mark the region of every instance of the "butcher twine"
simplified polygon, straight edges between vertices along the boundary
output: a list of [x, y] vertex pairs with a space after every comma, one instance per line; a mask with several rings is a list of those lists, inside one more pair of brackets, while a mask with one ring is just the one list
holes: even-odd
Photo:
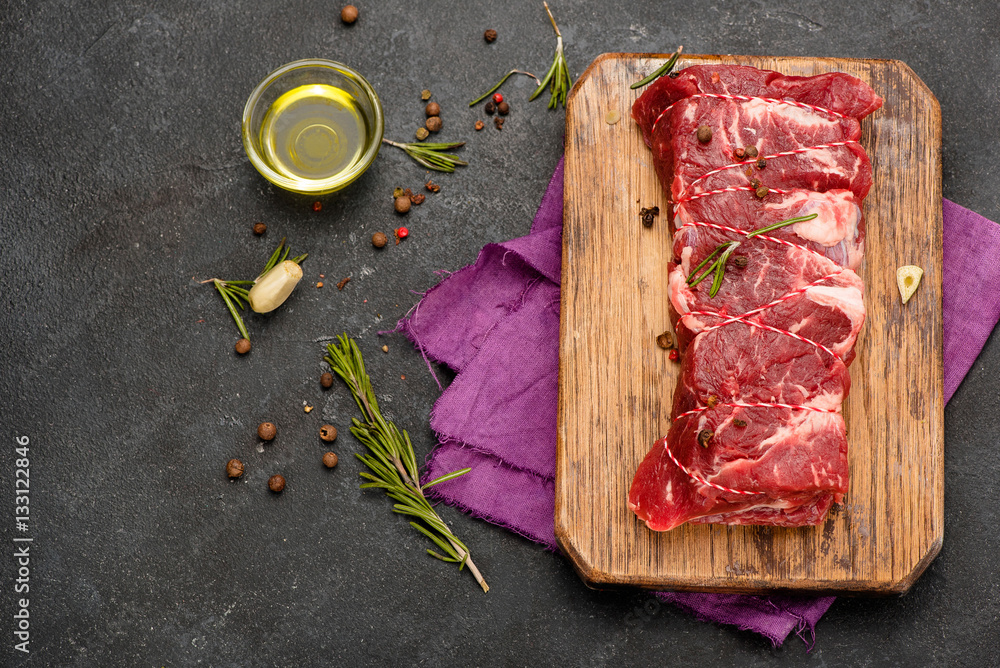
[[[783, 329], [746, 320], [750, 317], [805, 292], [811, 287], [840, 274], [842, 270], [815, 280], [808, 284], [790, 292], [767, 304], [704, 329], [702, 333], [736, 322], [786, 335], [821, 349], [842, 362], [841, 356], [820, 343]], [[769, 98], [704, 93], [691, 96], [685, 99], [700, 97], [746, 101], [757, 99], [768, 102], [786, 104], [847, 119], [845, 115], [824, 108], [788, 100], [780, 100]], [[693, 480], [722, 491], [742, 495], [759, 495], [765, 492], [729, 488], [707, 480], [689, 469], [678, 460], [670, 449], [666, 437], [663, 438], [664, 448], [675, 465]], [[810, 406], [773, 403], [759, 403], [751, 404], [732, 402], [715, 405], [749, 408], [765, 408], [772, 407], [796, 410], [809, 410], [825, 413], [838, 413], [839, 409], [823, 409]], [[860, 143], [853, 140], [834, 142], [762, 156], [764, 160]], [[683, 203], [711, 195], [731, 192], [755, 190], [748, 186], [733, 186], [679, 198], [675, 203], [674, 211]], [[757, 163], [758, 158], [730, 164], [707, 172], [688, 184], [686, 191], [700, 181], [723, 171]], [[751, 232], [732, 227], [698, 221], [683, 224], [680, 229], [691, 226], [707, 227], [749, 236]], [[815, 254], [820, 257], [827, 258], [813, 249], [766, 235], [754, 235], [764, 239]], [[675, 417], [675, 422], [682, 418], [708, 410], [708, 405], [690, 410]], [[685, 314], [681, 318], [691, 315], [726, 317], [717, 312], [696, 311]], [[657, 123], [672, 108], [672, 103], [657, 118], [653, 126], [654, 132]], [[787, 194], [785, 190], [769, 189], [780, 194]]]

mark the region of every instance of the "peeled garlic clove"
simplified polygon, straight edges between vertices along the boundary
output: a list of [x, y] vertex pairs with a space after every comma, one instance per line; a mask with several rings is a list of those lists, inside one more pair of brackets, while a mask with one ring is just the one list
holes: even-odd
[[297, 263], [287, 260], [274, 267], [265, 274], [257, 279], [254, 285], [250, 290], [248, 300], [251, 307], [256, 313], [266, 313], [272, 311], [278, 307], [286, 300], [303, 276], [302, 269]]
[[912, 265], [898, 267], [896, 274], [898, 288], [900, 292], [903, 304], [906, 304], [916, 291], [920, 283], [924, 271], [920, 267]]

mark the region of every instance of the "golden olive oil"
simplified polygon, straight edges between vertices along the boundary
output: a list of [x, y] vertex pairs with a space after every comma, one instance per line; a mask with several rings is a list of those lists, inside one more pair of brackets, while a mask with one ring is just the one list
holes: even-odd
[[361, 155], [366, 141], [366, 125], [364, 116], [354, 96], [342, 89], [326, 84], [308, 84], [293, 89], [280, 96], [269, 108], [262, 122], [260, 140], [264, 160], [277, 172], [290, 179], [309, 182], [332, 178], [351, 169]]

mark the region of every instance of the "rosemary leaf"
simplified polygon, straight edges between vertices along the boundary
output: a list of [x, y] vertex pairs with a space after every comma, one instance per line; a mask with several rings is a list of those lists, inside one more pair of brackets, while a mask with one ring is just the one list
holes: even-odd
[[680, 46], [662, 66], [644, 78], [632, 84], [629, 88], [634, 89], [644, 86], [657, 79], [671, 72], [683, 50], [683, 46]]
[[[351, 433], [370, 450], [368, 454], [357, 453], [356, 457], [370, 469], [362, 474], [362, 478], [369, 481], [360, 485], [364, 489], [378, 488], [397, 503], [392, 504], [394, 512], [415, 518], [410, 524], [443, 551], [445, 556], [429, 549], [428, 554], [444, 561], [458, 563], [460, 570], [467, 566], [485, 593], [489, 588], [482, 575], [472, 560], [467, 546], [454, 535], [424, 495], [419, 483], [417, 459], [407, 432], [382, 416], [360, 351], [353, 340], [343, 333], [335, 343], [328, 344], [325, 360], [333, 371], [348, 387], [362, 414], [362, 419], [352, 419]], [[443, 475], [431, 483], [435, 484], [468, 473], [467, 469]]]
[[709, 294], [710, 299], [715, 297], [721, 287], [725, 271], [726, 264], [731, 254], [740, 244], [740, 242], [734, 241], [729, 243], [727, 248], [723, 252], [716, 264], [717, 268]]
[[439, 477], [423, 485], [421, 488], [425, 490], [432, 486], [461, 476], [471, 471], [471, 468], [465, 468]]
[[236, 324], [243, 338], [249, 339], [249, 335], [242, 319], [231, 300], [224, 287], [224, 282], [217, 279], [213, 279], [215, 287], [222, 297]]
[[536, 84], [541, 85], [541, 83], [536, 76], [528, 72], [514, 69], [512, 69], [502, 77], [500, 81], [481, 96], [469, 103], [470, 108], [485, 99], [501, 87], [503, 83], [505, 83], [508, 78], [514, 74], [520, 74], [528, 76], [536, 80]]

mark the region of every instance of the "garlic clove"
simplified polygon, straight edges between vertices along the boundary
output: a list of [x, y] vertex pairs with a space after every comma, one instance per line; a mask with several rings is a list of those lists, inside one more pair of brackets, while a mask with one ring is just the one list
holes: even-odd
[[897, 283], [901, 296], [903, 304], [906, 304], [916, 291], [920, 283], [923, 273], [922, 268], [912, 265], [906, 265], [898, 268], [896, 272]]
[[264, 275], [258, 278], [249, 292], [248, 302], [253, 310], [258, 313], [265, 313], [275, 310], [287, 299], [303, 276], [302, 269], [297, 263], [287, 260], [274, 267]]

